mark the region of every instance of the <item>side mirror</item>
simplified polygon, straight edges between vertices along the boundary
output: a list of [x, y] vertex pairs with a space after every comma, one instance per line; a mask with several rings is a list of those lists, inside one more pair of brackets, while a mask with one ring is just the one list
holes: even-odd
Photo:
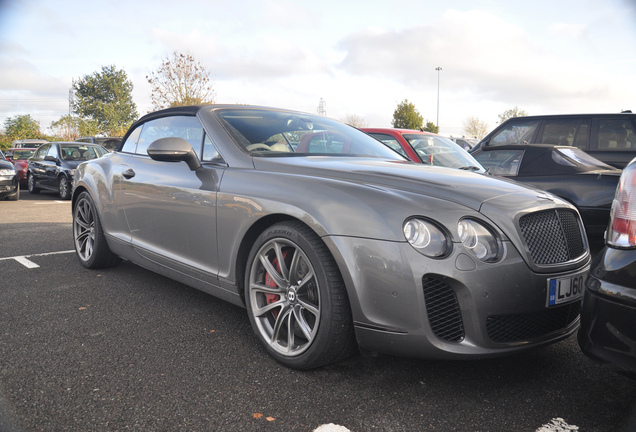
[[43, 158], [45, 159], [43, 160], [57, 163], [59, 162], [58, 159], [53, 156], [48, 155]]
[[200, 168], [201, 164], [194, 150], [189, 142], [182, 138], [176, 137], [166, 137], [154, 141], [148, 146], [147, 151], [148, 155], [154, 160], [168, 162], [176, 162], [185, 161], [193, 172], [194, 171]]

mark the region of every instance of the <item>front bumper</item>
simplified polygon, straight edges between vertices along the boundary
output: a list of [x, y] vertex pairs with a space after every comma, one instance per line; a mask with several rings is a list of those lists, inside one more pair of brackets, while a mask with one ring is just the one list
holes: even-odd
[[17, 174], [13, 176], [0, 176], [0, 197], [4, 197], [8, 196], [13, 195], [17, 192], [19, 185]]
[[587, 280], [583, 303], [581, 318], [581, 327], [578, 334], [578, 342], [583, 352], [590, 357], [598, 361], [611, 363], [636, 373], [636, 250], [619, 250], [606, 248], [599, 255], [591, 274]]
[[335, 257], [341, 269], [355, 269], [343, 274], [349, 292], [358, 343], [362, 349], [409, 357], [438, 358], [493, 357], [556, 342], [573, 334], [579, 327], [580, 301], [547, 308], [548, 279], [589, 271], [589, 255], [585, 256], [576, 268], [566, 272], [536, 273], [529, 268], [511, 243], [504, 242], [504, 256], [498, 263], [484, 263], [470, 256], [461, 245], [456, 245], [450, 256], [444, 259], [430, 259], [417, 252], [407, 243], [382, 241], [344, 237], [330, 237], [325, 240], [333, 250], [350, 252]]

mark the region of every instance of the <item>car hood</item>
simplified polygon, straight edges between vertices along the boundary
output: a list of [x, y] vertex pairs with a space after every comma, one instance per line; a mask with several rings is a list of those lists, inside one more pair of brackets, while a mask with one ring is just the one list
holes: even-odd
[[451, 201], [483, 213], [494, 213], [494, 219], [501, 219], [495, 215], [504, 207], [516, 214], [521, 209], [541, 207], [541, 202], [552, 207], [556, 201], [569, 206], [557, 197], [542, 191], [514, 182], [484, 174], [457, 169], [425, 165], [403, 161], [390, 161], [374, 159], [353, 159], [315, 156], [317, 157], [284, 157], [274, 158], [268, 157], [254, 158], [255, 169], [316, 177], [320, 177], [358, 183], [377, 188], [381, 187], [412, 192]]
[[14, 170], [14, 167], [12, 163], [8, 161], [2, 160], [0, 160], [0, 169], [9, 169]]

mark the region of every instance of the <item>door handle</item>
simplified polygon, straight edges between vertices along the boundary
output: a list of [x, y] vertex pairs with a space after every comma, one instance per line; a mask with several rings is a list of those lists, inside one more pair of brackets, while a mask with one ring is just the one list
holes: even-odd
[[135, 173], [133, 169], [131, 168], [129, 168], [122, 172], [123, 177], [127, 179], [133, 178], [135, 175]]

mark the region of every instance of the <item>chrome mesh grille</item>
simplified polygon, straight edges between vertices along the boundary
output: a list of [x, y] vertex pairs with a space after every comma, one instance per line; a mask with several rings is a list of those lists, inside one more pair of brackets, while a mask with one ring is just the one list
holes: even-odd
[[566, 328], [576, 320], [579, 316], [581, 308], [581, 302], [575, 302], [570, 304], [544, 310], [539, 312], [524, 314], [489, 316], [486, 321], [487, 331], [490, 339], [495, 342], [503, 343], [507, 343], [532, 340]]
[[463, 340], [465, 335], [463, 323], [458, 301], [455, 292], [445, 283], [435, 278], [424, 276], [422, 280], [423, 284], [426, 307], [429, 322], [433, 332], [438, 338], [448, 341], [459, 342]]
[[564, 209], [552, 209], [524, 215], [519, 221], [520, 228], [529, 251], [535, 264], [539, 265], [560, 264], [577, 258], [585, 253], [586, 249], [580, 226], [580, 219], [575, 212]]

